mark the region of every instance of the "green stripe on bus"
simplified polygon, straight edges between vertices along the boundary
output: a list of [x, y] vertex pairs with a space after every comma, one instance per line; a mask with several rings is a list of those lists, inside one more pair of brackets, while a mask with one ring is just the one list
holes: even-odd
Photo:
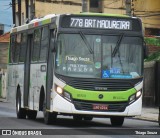
[[43, 26], [45, 24], [51, 23], [51, 19], [45, 19], [47, 20], [43, 20], [42, 22]]
[[[64, 88], [64, 91], [66, 91], [72, 95], [72, 98], [80, 100], [95, 101], [103, 101], [101, 102], [107, 101], [111, 102], [118, 101], [128, 101], [129, 97], [137, 92], [136, 91], [134, 88], [133, 88], [126, 91], [96, 91], [84, 90], [76, 89], [70, 86], [66, 85]], [[103, 97], [101, 100], [99, 97], [100, 94], [104, 95], [103, 96]]]

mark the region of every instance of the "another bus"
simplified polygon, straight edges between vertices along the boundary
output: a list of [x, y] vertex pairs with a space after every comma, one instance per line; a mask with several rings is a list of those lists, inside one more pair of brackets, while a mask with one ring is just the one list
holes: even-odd
[[140, 19], [123, 15], [114, 15], [98, 13], [82, 13], [78, 14], [48, 15], [42, 18], [33, 20], [29, 23], [21, 26], [16, 27], [11, 30], [11, 34], [9, 54], [8, 75], [8, 93], [10, 98], [16, 100], [16, 104], [17, 118], [23, 118], [36, 119], [37, 113], [39, 111], [43, 111], [44, 115], [44, 120], [46, 124], [52, 123], [57, 117], [57, 115], [72, 115], [74, 120], [91, 120], [95, 117], [109, 117], [113, 126], [122, 126], [125, 117], [133, 117], [141, 114], [142, 104], [143, 76], [143, 61], [145, 54], [145, 47], [143, 37], [142, 24]]

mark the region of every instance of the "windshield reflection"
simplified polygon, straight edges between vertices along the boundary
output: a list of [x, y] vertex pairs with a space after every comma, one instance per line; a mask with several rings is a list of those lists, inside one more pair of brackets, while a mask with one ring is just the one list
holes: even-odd
[[113, 51], [115, 48], [119, 39], [119, 36], [108, 36], [100, 35], [68, 34], [59, 34], [56, 55], [56, 72], [59, 74], [67, 76], [85, 78], [100, 78], [107, 79], [111, 78], [126, 79], [136, 78], [141, 76], [142, 71], [141, 66], [142, 68], [142, 39], [138, 37], [131, 37], [123, 36], [123, 38], [114, 56], [112, 56]]

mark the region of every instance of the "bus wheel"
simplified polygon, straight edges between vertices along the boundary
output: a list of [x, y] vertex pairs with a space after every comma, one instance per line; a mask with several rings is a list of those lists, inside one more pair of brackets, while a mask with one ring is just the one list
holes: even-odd
[[29, 119], [35, 120], [37, 116], [37, 111], [32, 110], [28, 110], [27, 113], [28, 120]]
[[84, 118], [80, 115], [73, 115], [73, 119], [76, 121], [80, 121]]
[[112, 116], [114, 117], [110, 117], [110, 119], [112, 126], [122, 126], [124, 121], [124, 117], [118, 116]]
[[26, 117], [26, 109], [22, 108], [21, 107], [21, 97], [20, 90], [18, 89], [16, 97], [16, 108], [17, 118], [20, 119], [25, 119]]
[[57, 113], [53, 112], [44, 111], [44, 120], [45, 124], [52, 124], [54, 121], [55, 123], [55, 121], [57, 117]]
[[158, 119], [159, 127], [160, 125], [160, 115], [159, 113]]
[[88, 121], [92, 121], [93, 117], [87, 116], [83, 118], [85, 119], [84, 120]]

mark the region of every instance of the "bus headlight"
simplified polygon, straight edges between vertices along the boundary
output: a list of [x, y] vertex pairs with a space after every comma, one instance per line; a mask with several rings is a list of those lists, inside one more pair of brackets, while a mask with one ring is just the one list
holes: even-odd
[[61, 95], [63, 93], [63, 89], [61, 87], [57, 86], [56, 87], [56, 92]]
[[64, 91], [63, 95], [65, 99], [71, 102], [71, 95], [68, 93]]
[[139, 98], [141, 96], [142, 92], [140, 91], [139, 90], [136, 94], [136, 98]]
[[134, 102], [136, 98], [135, 94], [131, 96], [130, 96], [129, 100], [129, 104], [133, 103]]
[[55, 85], [55, 91], [61, 96], [67, 100], [71, 102], [71, 95], [67, 92], [62, 89], [64, 88], [59, 87], [61, 86]]
[[141, 96], [142, 92], [140, 91], [139, 91], [135, 94], [130, 96], [129, 100], [129, 104], [133, 103], [135, 101]]

